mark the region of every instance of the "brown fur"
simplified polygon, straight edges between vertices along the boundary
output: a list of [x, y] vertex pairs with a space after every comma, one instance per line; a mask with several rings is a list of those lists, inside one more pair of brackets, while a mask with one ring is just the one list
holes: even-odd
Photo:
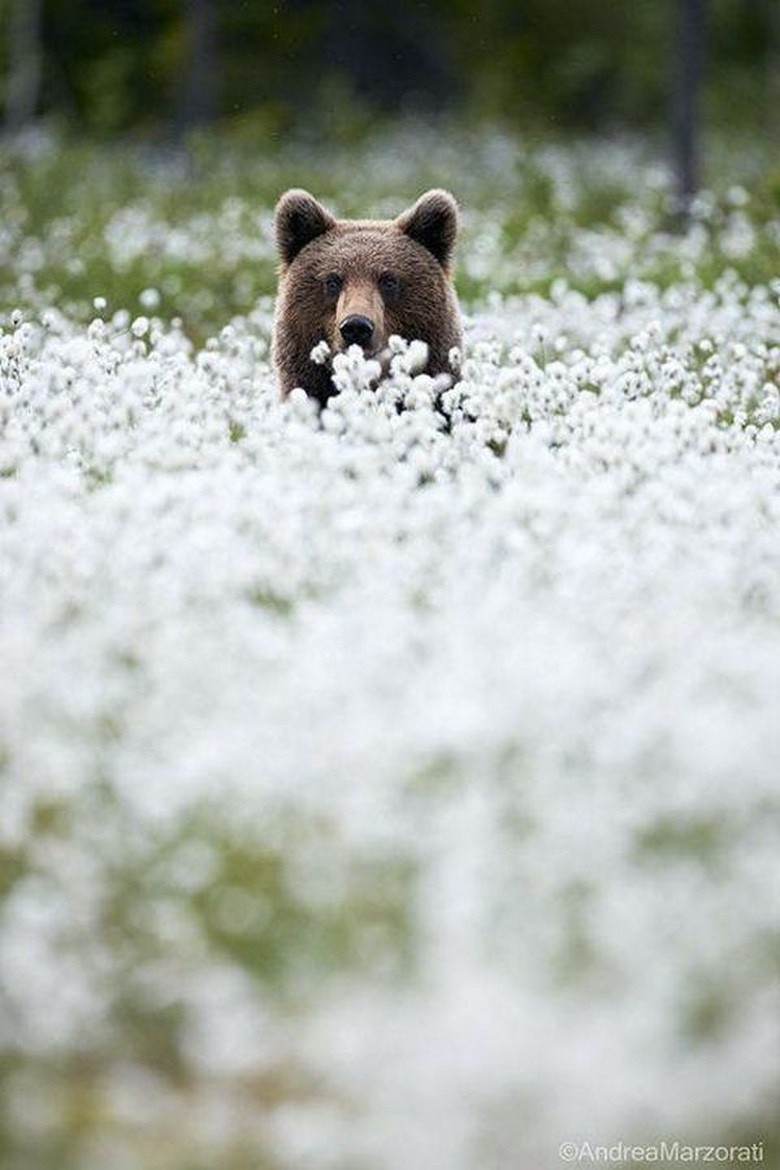
[[374, 331], [362, 346], [368, 356], [381, 356], [391, 335], [423, 340], [428, 346], [427, 373], [452, 373], [448, 352], [461, 344], [460, 315], [452, 281], [451, 260], [458, 228], [457, 204], [450, 194], [439, 190], [429, 191], [397, 219], [388, 221], [337, 220], [307, 192], [295, 189], [285, 192], [277, 205], [275, 223], [277, 246], [281, 261], [273, 340], [273, 356], [283, 395], [299, 386], [323, 403], [334, 393], [329, 362], [321, 366], [310, 360], [311, 351], [324, 338], [333, 354], [347, 349], [349, 342], [340, 329], [357, 318]]

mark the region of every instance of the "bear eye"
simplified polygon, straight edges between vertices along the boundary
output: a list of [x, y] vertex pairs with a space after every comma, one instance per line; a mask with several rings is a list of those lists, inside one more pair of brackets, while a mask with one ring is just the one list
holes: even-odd
[[325, 292], [328, 297], [337, 297], [343, 286], [343, 279], [338, 273], [330, 273], [325, 278], [323, 283]]
[[381, 294], [389, 299], [393, 299], [399, 296], [401, 289], [401, 283], [398, 277], [392, 272], [383, 272], [380, 276], [378, 282]]

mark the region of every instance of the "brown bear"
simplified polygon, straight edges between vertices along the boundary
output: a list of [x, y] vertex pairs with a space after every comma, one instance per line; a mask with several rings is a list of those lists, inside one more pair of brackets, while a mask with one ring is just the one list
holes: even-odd
[[292, 188], [279, 199], [275, 214], [276, 242], [281, 262], [273, 334], [272, 353], [283, 395], [300, 386], [323, 405], [334, 392], [329, 362], [319, 363], [311, 359], [311, 351], [324, 339], [332, 355], [358, 344], [367, 356], [382, 358], [391, 335], [424, 341], [428, 348], [427, 373], [454, 373], [450, 360], [452, 348], [461, 346], [460, 314], [452, 279], [451, 261], [458, 229], [458, 208], [453, 196], [442, 190], [430, 190], [393, 221], [338, 220], [306, 191]]

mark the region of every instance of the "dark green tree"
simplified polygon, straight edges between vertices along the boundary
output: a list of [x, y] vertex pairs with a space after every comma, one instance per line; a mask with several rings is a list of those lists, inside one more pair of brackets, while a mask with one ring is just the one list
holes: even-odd
[[8, 63], [6, 75], [5, 106], [5, 125], [12, 132], [17, 131], [32, 123], [38, 110], [43, 52], [42, 39], [42, 27], [43, 5], [42, 0], [10, 0], [7, 16], [7, 47]]

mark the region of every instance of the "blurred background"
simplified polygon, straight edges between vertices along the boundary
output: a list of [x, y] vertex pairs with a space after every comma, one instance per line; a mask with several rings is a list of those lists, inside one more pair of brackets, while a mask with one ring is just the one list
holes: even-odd
[[[780, 195], [780, 4], [775, 0], [581, 0], [483, 0], [478, 6], [459, 0], [279, 0], [0, 0], [0, 156], [6, 253], [0, 266], [0, 307], [61, 303], [88, 320], [96, 292], [114, 308], [132, 303], [150, 286], [160, 294], [159, 314], [183, 319], [188, 336], [198, 341], [275, 289], [275, 261], [270, 232], [270, 210], [286, 185], [308, 185], [344, 215], [391, 215], [427, 186], [450, 185], [467, 210], [458, 289], [467, 302], [488, 292], [547, 292], [558, 268], [589, 297], [620, 282], [601, 237], [587, 245], [579, 229], [611, 234], [613, 258], [628, 246], [628, 224], [647, 244], [644, 262], [632, 244], [618, 269], [668, 284], [684, 275], [685, 257], [673, 239], [660, 245], [654, 233], [698, 224], [700, 239], [691, 243], [711, 282], [727, 266], [752, 283], [775, 277], [777, 248], [773, 225]], [[207, 289], [190, 243], [179, 250], [173, 225], [198, 232], [210, 259]], [[746, 198], [767, 236], [759, 248], [740, 218]], [[547, 152], [548, 146], [568, 152], [562, 171]], [[217, 208], [225, 209], [217, 227], [204, 227]], [[574, 254], [589, 246], [595, 255], [578, 264]], [[267, 208], [258, 243], [256, 214]], [[473, 218], [481, 207], [487, 216], [481, 229]], [[626, 209], [640, 199], [640, 216]]]
[[363, 118], [426, 111], [502, 120], [525, 128], [598, 131], [626, 125], [657, 128], [671, 121], [674, 101], [684, 101], [679, 78], [687, 74], [694, 84], [706, 51], [706, 83], [702, 96], [704, 117], [714, 124], [775, 128], [780, 90], [780, 7], [775, 0], [638, 0], [630, 5], [598, 0], [574, 4], [567, 0], [484, 0], [478, 5], [460, 0], [378, 0], [281, 0], [276, 4], [251, 0], [2, 0], [3, 111], [6, 126], [15, 129], [42, 115], [89, 134], [108, 135], [129, 131], [177, 136], [215, 120], [281, 135], [302, 129], [341, 135], [360, 128]]

